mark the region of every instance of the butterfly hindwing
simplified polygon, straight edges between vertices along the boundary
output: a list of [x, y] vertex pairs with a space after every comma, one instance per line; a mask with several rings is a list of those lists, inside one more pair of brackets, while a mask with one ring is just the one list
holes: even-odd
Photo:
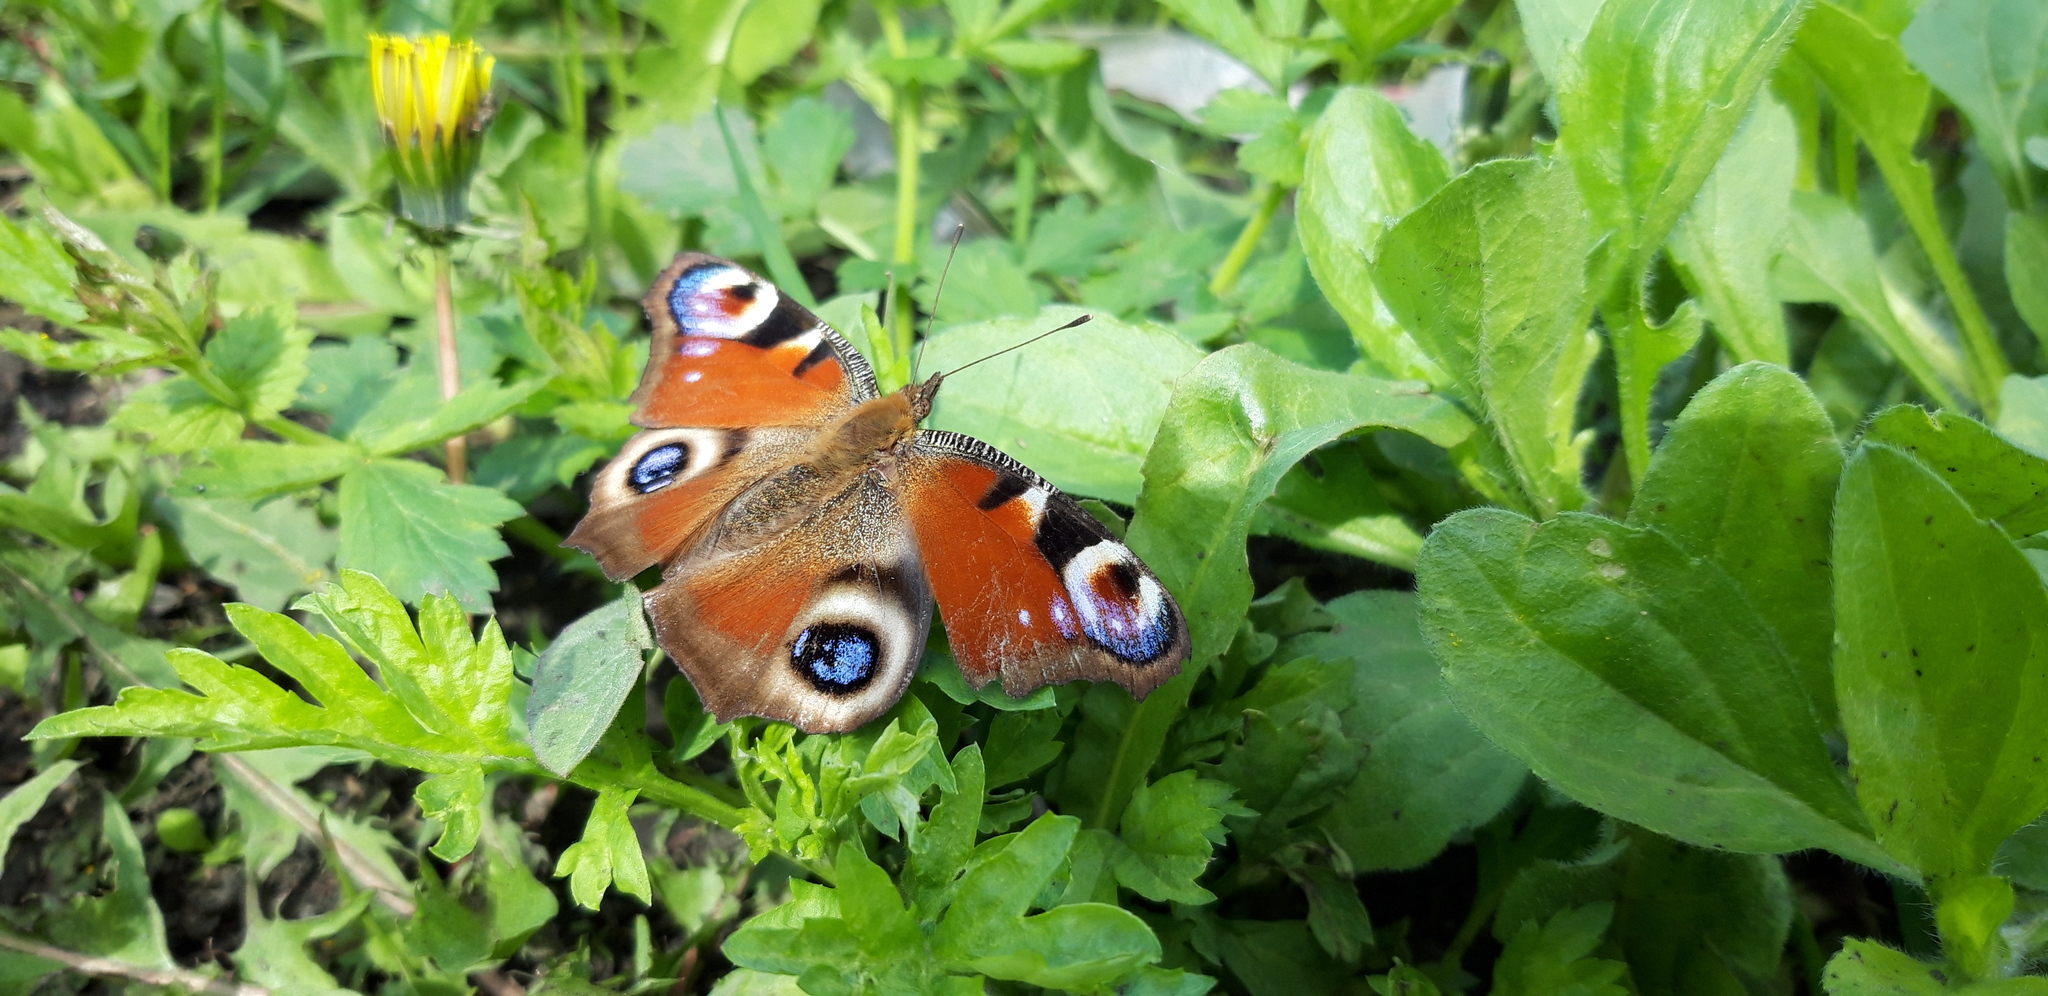
[[1041, 686], [1081, 678], [1116, 681], [1141, 697], [1175, 674], [1190, 650], [1186, 626], [1176, 602], [1144, 564], [1100, 523], [1066, 495], [1012, 458], [971, 437], [943, 431], [921, 431], [903, 470], [902, 496], [955, 657], [965, 678], [977, 687], [999, 677], [1007, 693], [1017, 697]]
[[635, 424], [647, 427], [690, 426], [741, 428], [816, 424], [878, 393], [871, 366], [844, 338], [773, 284], [731, 262], [698, 253], [684, 253], [661, 274], [642, 303], [652, 323], [649, 362], [633, 398]]
[[921, 561], [893, 492], [873, 475], [860, 475], [841, 491], [844, 479], [816, 478], [797, 465], [738, 497], [704, 533], [700, 545], [672, 564], [645, 600], [661, 644], [688, 675], [709, 710], [722, 720], [746, 714], [789, 722], [810, 733], [852, 730], [894, 706], [914, 676], [930, 624], [932, 602]]
[[564, 543], [592, 554], [610, 578], [620, 581], [677, 555], [692, 535], [743, 491], [779, 467], [813, 435], [808, 431], [783, 428], [693, 428], [653, 429], [636, 434], [592, 479], [589, 510]]

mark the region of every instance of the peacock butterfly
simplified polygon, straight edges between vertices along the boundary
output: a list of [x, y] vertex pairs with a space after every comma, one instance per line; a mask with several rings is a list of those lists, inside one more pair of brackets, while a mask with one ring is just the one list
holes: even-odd
[[997, 678], [1011, 696], [1079, 678], [1116, 681], [1141, 698], [1177, 673], [1190, 650], [1185, 619], [1171, 595], [1143, 563], [1072, 499], [1002, 451], [968, 435], [922, 428], [944, 374], [881, 396], [870, 364], [842, 336], [767, 281], [724, 259], [686, 252], [662, 273], [643, 302], [652, 324], [650, 360], [632, 400], [640, 432], [595, 476], [588, 512], [565, 543], [590, 553], [615, 581], [661, 563], [663, 581], [643, 596], [660, 642], [720, 721], [744, 714], [786, 721], [810, 733], [849, 731], [890, 709], [905, 694], [922, 654], [936, 599], [961, 675], [978, 688]]

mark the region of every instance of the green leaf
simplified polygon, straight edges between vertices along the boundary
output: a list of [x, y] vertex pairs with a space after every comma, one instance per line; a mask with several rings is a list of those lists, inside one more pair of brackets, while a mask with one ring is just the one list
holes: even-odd
[[642, 673], [645, 653], [654, 645], [645, 621], [639, 592], [629, 586], [624, 595], [570, 623], [540, 655], [527, 708], [528, 735], [538, 761], [559, 775], [567, 776], [598, 743]]
[[1825, 992], [1830, 996], [1934, 996], [1957, 993], [1973, 996], [2041, 996], [2048, 993], [2048, 982], [2038, 978], [2019, 978], [1955, 985], [1950, 976], [1953, 966], [1928, 964], [1870, 939], [1846, 939], [1841, 950], [1827, 962], [1824, 977]]
[[378, 687], [335, 639], [311, 633], [289, 617], [239, 605], [229, 607], [229, 619], [272, 666], [285, 673], [318, 702], [310, 703], [254, 671], [188, 648], [173, 649], [168, 657], [182, 679], [199, 692], [138, 687], [125, 690], [114, 705], [79, 709], [46, 719], [29, 734], [31, 740], [78, 736], [178, 736], [198, 739], [203, 750], [239, 750], [319, 744], [354, 747], [384, 760], [430, 772], [462, 772], [481, 762], [525, 758], [526, 747], [511, 738], [505, 710], [513, 675], [510, 652], [493, 622], [472, 642], [461, 610], [449, 599], [431, 599], [421, 612], [424, 643], [400, 604], [366, 575], [347, 573], [341, 585], [307, 601], [375, 664], [387, 687]]
[[423, 818], [439, 822], [442, 826], [441, 834], [429, 850], [444, 861], [454, 862], [468, 855], [474, 848], [482, 829], [485, 783], [481, 766], [429, 777], [415, 789], [415, 801], [420, 807]]
[[1510, 512], [1473, 509], [1440, 523], [1425, 545], [1417, 579], [1424, 632], [1459, 709], [1490, 737], [1559, 788], [1595, 809], [1688, 842], [1750, 853], [1775, 853], [1819, 846], [1880, 869], [1898, 868], [1876, 845], [1828, 756], [1821, 723], [1783, 646], [1726, 573], [1710, 561], [1696, 560], [1660, 534], [1573, 512], [1540, 526]]
[[1371, 976], [1368, 980], [1374, 991], [1382, 996], [1441, 996], [1441, 992], [1428, 975], [1410, 965], [1402, 964], [1397, 961], [1393, 969], [1384, 976]]
[[1336, 444], [1317, 452], [1314, 460], [1295, 465], [1279, 482], [1272, 497], [1261, 506], [1253, 526], [1254, 534], [1280, 536], [1311, 547], [1343, 553], [1411, 571], [1424, 538], [1404, 517], [1392, 508], [1362, 454], [1348, 444]]
[[608, 786], [601, 791], [586, 823], [583, 836], [565, 851], [557, 865], [555, 877], [569, 877], [572, 897], [581, 906], [593, 910], [598, 908], [606, 889], [615, 885], [623, 893], [647, 903], [652, 902], [652, 891], [637, 835], [628, 817], [628, 811], [638, 792]]
[[2010, 536], [2021, 537], [2048, 530], [2048, 459], [2025, 451], [1970, 417], [1952, 412], [1930, 413], [1916, 406], [1900, 405], [1881, 412], [1865, 429], [1865, 440], [1893, 445], [1912, 455], [1956, 492], [1976, 516], [1997, 522]]
[[1374, 276], [1388, 306], [1449, 378], [1444, 389], [1483, 416], [1512, 460], [1521, 487], [1544, 517], [1583, 505], [1585, 498], [1581, 484], [1584, 439], [1574, 437], [1576, 402], [1600, 343], [1588, 327], [1592, 306], [1584, 291], [1583, 261], [1588, 245], [1583, 208], [1565, 166], [1536, 160], [1496, 160], [1466, 171], [1385, 232], [1374, 251]]
[[1214, 945], [1224, 964], [1252, 996], [1288, 996], [1303, 993], [1344, 992], [1348, 983], [1354, 985], [1352, 972], [1326, 955], [1304, 921], [1294, 920], [1279, 921], [1215, 920]]
[[923, 830], [915, 836], [903, 878], [905, 887], [920, 918], [931, 919], [952, 900], [954, 882], [967, 863], [979, 827], [985, 792], [984, 763], [979, 745], [969, 744], [956, 753], [951, 765], [957, 790], [942, 794]]
[[1576, 996], [1624, 996], [1630, 991], [1616, 982], [1630, 970], [1626, 963], [1593, 957], [1613, 916], [1613, 904], [1601, 902], [1561, 912], [1542, 925], [1527, 922], [1506, 945], [1494, 967], [1492, 992], [1498, 996], [1543, 996], [1554, 993], [1570, 993]]
[[207, 448], [198, 454], [202, 463], [187, 465], [177, 480], [181, 492], [212, 498], [254, 499], [309, 489], [365, 464], [367, 455], [356, 446], [342, 443], [300, 444], [241, 440]]
[[1399, 428], [1448, 447], [1468, 435], [1471, 423], [1446, 402], [1417, 385], [1317, 371], [1283, 359], [1255, 346], [1236, 346], [1210, 355], [1180, 380], [1145, 464], [1145, 490], [1139, 495], [1127, 539], [1180, 599], [1192, 631], [1197, 661], [1222, 652], [1250, 602], [1252, 591], [1243, 545], [1254, 511], [1273, 491], [1284, 472], [1307, 453], [1347, 433], [1366, 427]]
[[452, 398], [423, 411], [386, 403], [366, 415], [351, 434], [351, 440], [377, 456], [395, 456], [426, 448], [452, 437], [467, 433], [501, 417], [523, 402], [546, 382], [541, 379], [533, 378], [509, 385], [480, 384], [468, 387]]
[[934, 950], [955, 968], [1049, 988], [1085, 989], [1102, 984], [1162, 956], [1158, 940], [1138, 917], [1117, 907], [1093, 903], [1066, 904], [1033, 916], [1024, 915], [1070, 850], [1080, 826], [1077, 819], [1046, 814], [1009, 839], [1007, 845], [984, 859], [978, 855], [960, 882], [954, 902], [932, 938]]
[[1835, 678], [1859, 800], [1887, 850], [1932, 879], [1984, 874], [2002, 841], [2048, 809], [2048, 777], [2039, 758], [2048, 756], [2048, 728], [2037, 720], [2048, 707], [2048, 592], [2030, 563], [1996, 525], [1978, 519], [1968, 504], [1933, 471], [1891, 446], [1864, 444], [1845, 468], [1837, 510], [1834, 555], [1838, 633]]
[[328, 567], [338, 543], [334, 530], [321, 524], [315, 509], [287, 497], [259, 504], [243, 500], [182, 497], [166, 494], [156, 499], [155, 510], [177, 535], [180, 544], [200, 569], [233, 587], [241, 599], [265, 609], [282, 610], [294, 595], [311, 589], [330, 578]]
[[1702, 304], [1715, 334], [1737, 362], [1759, 360], [1789, 367], [1790, 353], [1783, 308], [1770, 283], [1770, 263], [1785, 240], [1799, 149], [1793, 119], [1781, 103], [1767, 97], [1759, 101], [1669, 238], [1668, 249]]
[[1928, 328], [1910, 326], [1900, 320], [1891, 303], [1897, 293], [1882, 274], [1866, 223], [1851, 207], [1836, 198], [1808, 192], [1794, 192], [1792, 218], [1784, 254], [1779, 257], [1773, 273], [1774, 286], [1785, 300], [1826, 302], [1837, 306], [1908, 371], [1920, 388], [1946, 408], [1958, 405], [1950, 386], [1963, 384], [1962, 360], [1953, 347]]
[[6, 848], [22, 825], [34, 818], [50, 795], [81, 766], [81, 761], [63, 760], [49, 766], [30, 779], [12, 788], [0, 802], [0, 867], [4, 867]]
[[1688, 554], [1712, 561], [1742, 590], [1748, 604], [1777, 635], [1817, 716], [1831, 728], [1835, 711], [1831, 656], [1833, 633], [1829, 525], [1843, 457], [1826, 412], [1798, 377], [1779, 367], [1748, 362], [1721, 375], [1694, 396], [1657, 450], [1630, 509], [1629, 524], [1657, 529]]
[[1584, 40], [1603, 4], [1602, 0], [1518, 0], [1515, 4], [1531, 54], [1543, 76], [1554, 86], [1565, 77], [1565, 62]]
[[1605, 236], [1604, 262], [1595, 266], [1595, 295], [1603, 294], [1612, 279], [1640, 280], [1651, 259], [1712, 172], [1798, 26], [1803, 4], [1795, 0], [1733, 0], [1705, 5], [1676, 0], [1611, 0], [1602, 4], [1583, 40], [1568, 53], [1556, 85], [1563, 121], [1558, 138], [1576, 174], [1594, 224], [1594, 242]]
[[1344, 734], [1356, 744], [1371, 745], [1353, 779], [1335, 795], [1331, 808], [1316, 821], [1360, 871], [1415, 868], [1434, 858], [1453, 838], [1486, 822], [1513, 798], [1527, 778], [1525, 765], [1493, 744], [1454, 709], [1438, 667], [1423, 642], [1414, 596], [1396, 592], [1358, 592], [1335, 599], [1324, 606], [1336, 624], [1326, 632], [1309, 633], [1286, 642], [1278, 656], [1284, 659], [1304, 655], [1347, 664], [1350, 700], [1341, 713]]
[[1344, 318], [1363, 354], [1394, 376], [1444, 383], [1443, 372], [1408, 332], [1380, 305], [1368, 262], [1385, 228], [1423, 202], [1450, 180], [1450, 170], [1440, 150], [1411, 131], [1400, 109], [1374, 89], [1349, 86], [1338, 91], [1311, 129], [1302, 184], [1296, 202], [1297, 226], [1310, 269], [1328, 301]]
[[1665, 838], [1639, 831], [1628, 834], [1628, 850], [1622, 861], [1617, 929], [1633, 980], [1642, 992], [1683, 995], [1745, 992], [1745, 980], [1776, 978], [1793, 916], [1792, 887], [1778, 858], [1687, 847]]
[[242, 412], [216, 398], [189, 376], [178, 375], [135, 391], [109, 421], [111, 426], [150, 437], [152, 453], [180, 453], [232, 443], [244, 433], [247, 422]]
[[362, 464], [343, 475], [339, 484], [340, 530], [337, 564], [378, 575], [405, 601], [417, 601], [430, 594], [450, 594], [472, 612], [486, 612], [499, 581], [489, 563], [510, 553], [495, 527], [525, 513], [523, 508], [497, 492], [476, 486], [449, 484], [438, 470], [417, 462], [383, 459]]
[[2014, 305], [2037, 338], [2048, 338], [2048, 219], [2011, 211], [2006, 221], [2004, 274]]
[[246, 932], [241, 946], [234, 953], [237, 977], [276, 990], [285, 989], [308, 996], [341, 996], [348, 992], [306, 950], [307, 943], [332, 937], [359, 918], [374, 899], [374, 892], [360, 891], [326, 914], [297, 920], [267, 917], [253, 893], [245, 907]]
[[268, 309], [246, 311], [229, 320], [205, 347], [206, 360], [215, 373], [240, 399], [249, 413], [275, 413], [291, 406], [308, 371], [307, 362], [314, 331], [297, 325], [291, 313]]
[[2001, 929], [2015, 911], [2015, 895], [2012, 882], [2003, 877], [1986, 875], [1950, 882], [1941, 888], [1935, 914], [1944, 953], [1966, 978], [1997, 977], [2009, 954], [2009, 946], [2001, 935]]
[[1308, 898], [1310, 910], [1307, 922], [1311, 932], [1327, 952], [1345, 963], [1356, 963], [1364, 949], [1375, 946], [1375, 936], [1369, 916], [1359, 896], [1355, 880], [1348, 875], [1317, 866], [1305, 866], [1291, 871], [1303, 888]]
[[1812, 6], [1798, 36], [1795, 51], [1824, 85], [1837, 111], [1861, 137], [1948, 296], [1968, 364], [1960, 384], [1974, 401], [1987, 402], [2009, 367], [1945, 232], [1930, 170], [1915, 154], [1930, 95], [1928, 81], [1908, 63], [1905, 53], [1890, 35], [1831, 0], [1820, 0]]
[[1456, 6], [1455, 0], [1321, 0], [1322, 8], [1343, 26], [1359, 59], [1368, 65], [1389, 48], [1424, 30]]
[[[1093, 321], [1030, 347], [986, 362], [949, 380], [937, 398], [932, 426], [972, 434], [1008, 451], [1066, 491], [1126, 503], [1136, 500], [1142, 463], [1166, 409], [1174, 383], [1203, 357], [1201, 351], [1170, 330], [1150, 322], [1128, 323], [1098, 315]], [[931, 371], [948, 371], [1081, 317], [1081, 309], [1052, 305], [1031, 318], [1000, 319], [947, 328], [929, 340], [921, 365]]]
[[1182, 770], [1134, 791], [1122, 817], [1113, 866], [1119, 883], [1156, 902], [1203, 904], [1215, 902], [1215, 896], [1197, 883], [1208, 867], [1214, 849], [1225, 842], [1224, 816], [1252, 816], [1251, 811], [1232, 801], [1232, 787], [1224, 782], [1198, 779], [1194, 771]]
[[1065, 745], [1057, 739], [1062, 725], [1062, 717], [1054, 710], [998, 713], [991, 722], [987, 743], [989, 756], [993, 759], [987, 771], [987, 783], [990, 788], [997, 788], [1021, 781], [1059, 758]]
[[65, 947], [147, 969], [173, 970], [177, 967], [169, 951], [163, 916], [152, 895], [144, 850], [120, 802], [109, 793], [101, 793], [101, 838], [108, 855], [99, 882], [69, 899], [68, 906], [43, 925], [48, 935], [65, 939]]
[[2048, 132], [2048, 7], [2025, 0], [1933, 0], [1923, 5], [1898, 40], [1909, 58], [1969, 119], [1977, 146], [1988, 157], [2016, 209], [2032, 203], [2024, 139]]
[[1283, 42], [1266, 37], [1237, 0], [1169, 0], [1164, 5], [1187, 28], [1215, 43], [1258, 73], [1269, 86], [1279, 90], [1293, 81], [1286, 77], [1288, 50]]
[[0, 276], [0, 295], [30, 313], [61, 325], [82, 323], [88, 317], [71, 289], [76, 277], [72, 260], [56, 237], [39, 223], [19, 224], [8, 218], [0, 218]]
[[2000, 414], [1997, 424], [2000, 434], [2034, 455], [2048, 459], [2048, 377], [2025, 378], [2019, 375], [2010, 375], [2002, 385]]

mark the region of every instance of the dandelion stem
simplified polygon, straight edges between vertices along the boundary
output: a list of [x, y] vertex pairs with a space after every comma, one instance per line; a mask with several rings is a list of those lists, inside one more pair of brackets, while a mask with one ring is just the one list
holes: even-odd
[[[435, 310], [441, 394], [444, 402], [452, 400], [460, 390], [459, 356], [455, 333], [455, 317], [452, 287], [452, 262], [450, 249], [444, 245], [433, 248], [435, 272]], [[466, 437], [457, 434], [446, 442], [447, 474], [450, 481], [458, 484], [466, 481], [467, 461]]]

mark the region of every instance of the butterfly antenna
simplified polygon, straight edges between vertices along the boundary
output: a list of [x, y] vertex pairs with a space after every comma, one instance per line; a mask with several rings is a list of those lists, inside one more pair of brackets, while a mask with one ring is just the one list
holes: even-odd
[[960, 242], [964, 233], [965, 224], [959, 224], [956, 228], [935, 294], [931, 313], [927, 317], [927, 326], [924, 338], [920, 340], [913, 355], [910, 378], [911, 382], [917, 382], [917, 370], [921, 360], [922, 352], [932, 333], [946, 281]]
[[946, 375], [952, 378], [975, 365], [1027, 346], [1058, 333], [1087, 323], [1092, 320], [1092, 315], [1085, 314], [1061, 326], [1031, 338], [965, 364]]

